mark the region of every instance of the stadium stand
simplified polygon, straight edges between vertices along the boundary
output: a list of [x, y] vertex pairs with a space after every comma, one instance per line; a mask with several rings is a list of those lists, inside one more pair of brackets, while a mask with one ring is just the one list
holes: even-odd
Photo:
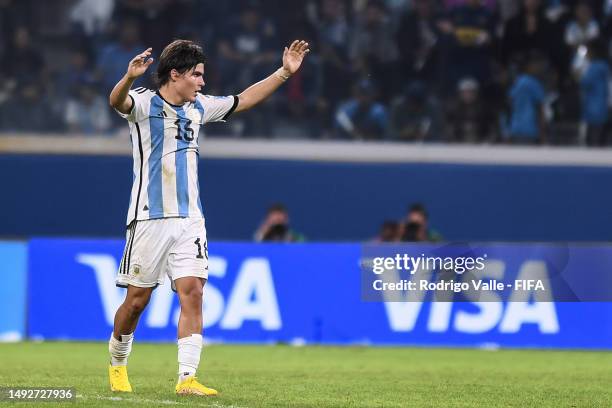
[[[74, 133], [81, 135], [112, 137], [123, 131], [120, 120], [105, 104], [108, 91], [124, 70], [130, 56], [150, 45], [157, 53], [171, 38], [183, 37], [201, 42], [210, 59], [205, 72], [207, 94], [234, 94], [271, 71], [278, 63], [283, 44], [297, 36], [309, 40], [312, 52], [304, 69], [264, 106], [227, 123], [208, 127], [208, 135], [240, 137], [397, 140], [422, 142], [609, 145], [608, 92], [612, 5], [610, 1], [542, 0], [386, 0], [309, 0], [296, 4], [277, 0], [216, 2], [209, 0], [61, 0], [50, 2], [5, 0], [0, 3], [0, 54], [5, 62], [0, 69], [3, 79], [0, 85], [0, 132]], [[350, 112], [373, 111], [373, 119], [361, 121], [364, 116]], [[152, 86], [150, 78], [144, 78], [139, 86]]]

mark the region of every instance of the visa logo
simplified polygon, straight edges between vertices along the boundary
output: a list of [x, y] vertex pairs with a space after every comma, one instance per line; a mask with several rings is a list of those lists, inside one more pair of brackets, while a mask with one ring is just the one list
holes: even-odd
[[[482, 291], [480, 299], [465, 303], [475, 307], [476, 311], [468, 311], [462, 309], [452, 302], [432, 302], [427, 320], [427, 332], [447, 332], [451, 330], [458, 332], [473, 334], [485, 333], [495, 329], [502, 333], [518, 333], [525, 324], [536, 325], [541, 334], [556, 334], [560, 329], [555, 304], [550, 298], [550, 294], [541, 293], [535, 290], [526, 290], [518, 291], [510, 297], [507, 303], [502, 302], [499, 296], [493, 291]], [[424, 292], [410, 292], [394, 302], [385, 302], [385, 309], [391, 330], [398, 332], [410, 332], [414, 330], [422, 309]], [[516, 280], [537, 278], [548, 283], [549, 277], [545, 261], [530, 260], [521, 264]], [[505, 262], [497, 260], [490, 260], [486, 262], [486, 267], [478, 277], [503, 280], [506, 268]], [[422, 276], [432, 272], [423, 269], [418, 273]]]
[[[268, 330], [279, 330], [282, 326], [281, 318], [270, 266], [267, 258], [246, 258], [242, 263], [227, 301], [219, 290], [208, 280], [204, 290], [204, 327], [210, 327], [218, 324], [220, 328], [230, 330], [239, 330], [245, 321], [255, 321], [260, 323], [262, 328]], [[109, 326], [113, 325], [114, 315], [125, 296], [125, 290], [115, 286], [115, 278], [119, 264], [113, 255], [108, 254], [92, 253], [81, 253], [76, 256], [76, 261], [91, 268], [94, 272], [102, 303], [106, 322]], [[166, 328], [171, 322], [176, 326], [178, 322], [180, 307], [172, 308], [175, 294], [171, 290], [169, 281], [155, 289], [143, 318], [145, 325], [151, 328]], [[227, 259], [211, 255], [209, 259], [209, 277], [224, 278], [227, 272]]]

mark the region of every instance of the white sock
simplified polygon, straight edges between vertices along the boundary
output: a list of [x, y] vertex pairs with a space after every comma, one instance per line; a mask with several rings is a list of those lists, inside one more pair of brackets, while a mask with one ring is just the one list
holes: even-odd
[[112, 333], [109, 342], [109, 350], [111, 358], [111, 366], [126, 366], [128, 357], [131, 351], [133, 339], [133, 333], [131, 333], [126, 335], [122, 335], [122, 340], [120, 341], [116, 339]]
[[178, 345], [179, 381], [183, 381], [187, 377], [195, 375], [199, 364], [203, 340], [201, 334], [193, 334], [190, 336], [179, 339], [177, 343]]

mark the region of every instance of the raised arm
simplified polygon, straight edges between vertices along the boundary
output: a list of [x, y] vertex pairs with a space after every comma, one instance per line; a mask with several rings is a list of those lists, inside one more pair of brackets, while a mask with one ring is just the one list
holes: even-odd
[[235, 111], [238, 112], [250, 109], [267, 98], [276, 90], [299, 69], [305, 56], [310, 50], [307, 42], [295, 40], [289, 48], [285, 47], [283, 55], [283, 66], [263, 80], [252, 85], [238, 95], [239, 101]]
[[124, 114], [129, 114], [132, 108], [133, 103], [128, 93], [135, 80], [146, 72], [147, 68], [152, 64], [154, 58], [149, 58], [151, 54], [152, 48], [148, 48], [147, 50], [133, 58], [130, 62], [126, 73], [114, 87], [109, 96], [109, 102], [112, 107]]

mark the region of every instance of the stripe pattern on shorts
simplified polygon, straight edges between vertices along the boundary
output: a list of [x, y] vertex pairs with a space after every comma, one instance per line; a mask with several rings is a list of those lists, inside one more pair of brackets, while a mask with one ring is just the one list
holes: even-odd
[[136, 229], [137, 221], [133, 221], [128, 227], [128, 236], [127, 238], [123, 256], [120, 263], [119, 270], [119, 275], [128, 275], [129, 271], [131, 259], [132, 248]]

